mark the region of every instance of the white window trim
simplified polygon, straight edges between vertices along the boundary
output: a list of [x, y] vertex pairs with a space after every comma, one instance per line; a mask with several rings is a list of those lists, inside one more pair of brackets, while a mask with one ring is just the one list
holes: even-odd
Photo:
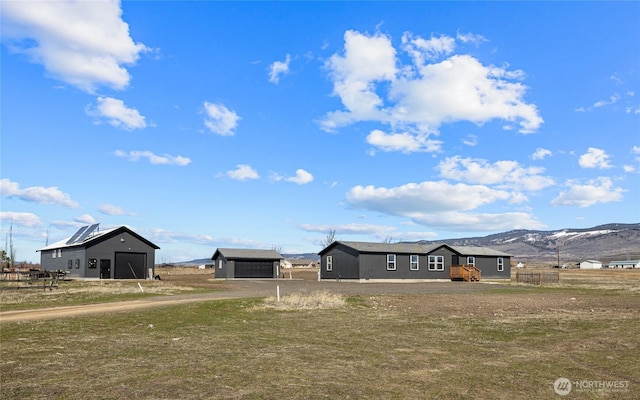
[[332, 256], [328, 255], [326, 258], [326, 270], [328, 271], [332, 271], [333, 267], [333, 261]]
[[[387, 254], [387, 270], [390, 271], [395, 271], [397, 268], [397, 264], [396, 266], [397, 261], [397, 257], [396, 254]], [[391, 256], [393, 259], [393, 261], [390, 260]]]
[[444, 271], [444, 256], [438, 255], [429, 255], [428, 258], [428, 270], [431, 271]]
[[471, 265], [475, 267], [475, 257], [473, 256], [468, 256], [467, 259], [467, 265]]
[[[410, 255], [410, 270], [413, 271], [418, 271], [419, 269], [419, 255]], [[415, 264], [413, 261], [413, 257], [415, 257]]]
[[504, 260], [502, 257], [498, 257], [497, 260], [497, 271], [499, 272], [503, 272], [504, 270]]

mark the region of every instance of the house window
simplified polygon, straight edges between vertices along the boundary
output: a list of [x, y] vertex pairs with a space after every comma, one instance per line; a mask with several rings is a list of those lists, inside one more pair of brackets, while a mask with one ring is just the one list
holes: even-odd
[[52, 254], [52, 258], [56, 258], [57, 254], [57, 250], [53, 250]]
[[97, 268], [97, 259], [94, 258], [90, 258], [88, 261], [88, 268]]
[[497, 271], [501, 272], [504, 271], [504, 264], [503, 259], [502, 257], [498, 257], [497, 260]]
[[73, 260], [69, 259], [68, 262], [68, 269], [72, 269], [73, 265]]
[[80, 268], [80, 259], [76, 259], [75, 262], [75, 268], [78, 269]]
[[387, 254], [387, 270], [396, 270], [396, 255], [394, 254]]
[[332, 256], [327, 256], [326, 259], [326, 270], [328, 271], [332, 271], [333, 265], [333, 263]]
[[475, 266], [475, 257], [471, 256], [467, 257], [467, 265]]
[[428, 256], [428, 270], [431, 271], [443, 271], [444, 269], [444, 256], [438, 255], [432, 255]]
[[415, 271], [419, 270], [419, 256], [417, 255], [411, 255], [410, 258], [410, 270]]

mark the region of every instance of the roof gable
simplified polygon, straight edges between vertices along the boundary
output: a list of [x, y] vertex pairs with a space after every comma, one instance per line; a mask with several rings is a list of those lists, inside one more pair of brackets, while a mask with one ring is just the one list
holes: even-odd
[[274, 250], [248, 249], [226, 248], [218, 248], [214, 253], [211, 259], [217, 259], [220, 254], [225, 258], [230, 259], [260, 259], [279, 260], [284, 258], [280, 253]]
[[36, 251], [43, 251], [66, 248], [79, 247], [89, 247], [95, 245], [111, 238], [124, 232], [128, 233], [156, 250], [161, 248], [125, 226], [119, 226], [121, 227], [107, 229], [102, 231], [98, 231], [81, 242], [74, 242], [67, 244], [67, 243], [71, 237], [68, 237], [38, 250]]

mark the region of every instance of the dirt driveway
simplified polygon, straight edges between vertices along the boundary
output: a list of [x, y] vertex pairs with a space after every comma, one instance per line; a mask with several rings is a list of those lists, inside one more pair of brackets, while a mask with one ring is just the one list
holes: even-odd
[[[137, 300], [70, 306], [0, 312], [0, 322], [10, 322], [47, 319], [78, 316], [91, 314], [123, 312], [165, 306], [224, 299], [275, 296], [278, 286], [282, 297], [290, 293], [303, 292], [311, 292], [323, 290], [348, 295], [414, 294], [443, 293], [475, 293], [489, 290], [495, 288], [495, 284], [481, 283], [446, 282], [406, 283], [364, 283], [325, 281], [321, 282], [299, 279], [282, 279], [278, 280], [244, 280], [222, 281], [208, 286], [217, 290], [207, 293], [170, 295], [164, 295]], [[166, 280], [179, 282], [181, 278], [175, 277]]]

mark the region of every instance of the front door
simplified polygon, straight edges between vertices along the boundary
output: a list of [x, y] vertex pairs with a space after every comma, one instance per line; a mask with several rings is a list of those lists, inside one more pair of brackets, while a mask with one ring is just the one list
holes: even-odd
[[100, 278], [103, 279], [110, 279], [111, 277], [111, 260], [109, 259], [101, 259], [100, 262]]

